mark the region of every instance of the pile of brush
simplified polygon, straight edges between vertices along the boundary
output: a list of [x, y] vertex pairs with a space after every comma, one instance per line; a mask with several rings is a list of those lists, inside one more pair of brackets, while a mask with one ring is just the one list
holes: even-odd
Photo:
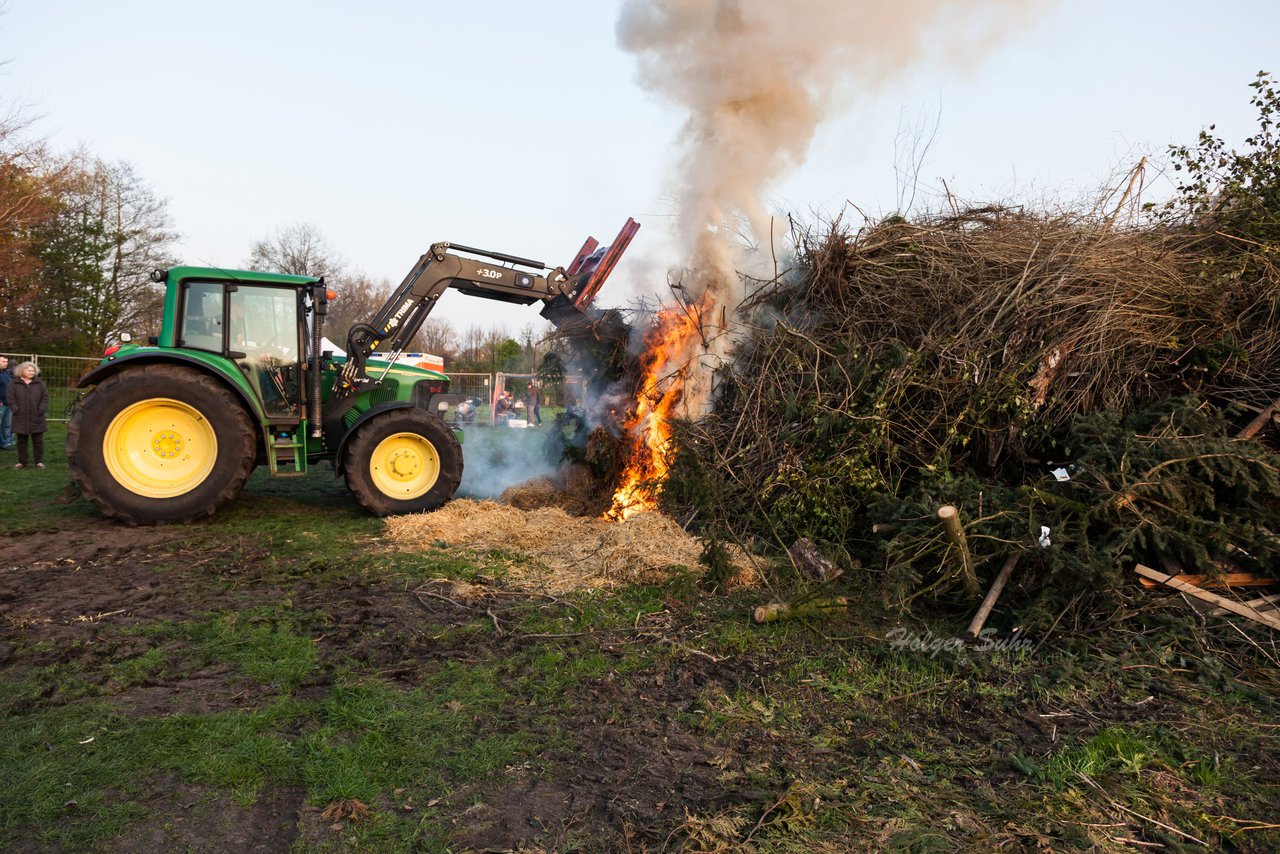
[[855, 393], [868, 362], [891, 368], [876, 371], [875, 403], [894, 409], [889, 443], [912, 452], [905, 465], [929, 464], [944, 452], [958, 462], [978, 456], [987, 467], [997, 467], [1027, 427], [1057, 429], [1077, 415], [1104, 410], [1128, 411], [1175, 394], [1194, 393], [1261, 406], [1273, 399], [1280, 365], [1280, 297], [1274, 276], [1260, 283], [1210, 265], [1205, 241], [1195, 233], [1161, 228], [1116, 230], [1104, 219], [986, 208], [910, 223], [895, 219], [851, 235], [837, 225], [821, 236], [801, 238], [803, 280], [759, 293], [753, 301], [773, 327], [759, 330], [739, 352], [736, 378], [779, 378], [775, 393], [792, 391], [787, 375], [797, 370], [812, 377], [809, 400], [846, 412], [851, 399], [836, 397], [842, 384]]
[[[1280, 277], [1272, 264], [1228, 256], [1213, 232], [1155, 224], [1120, 229], [1105, 217], [986, 207], [907, 221], [895, 217], [854, 232], [835, 223], [822, 233], [797, 235], [799, 265], [795, 275], [760, 286], [748, 303], [749, 331], [740, 342], [712, 417], [680, 426], [664, 505], [678, 516], [739, 540], [763, 542], [778, 549], [807, 536], [848, 566], [861, 557], [865, 579], [899, 602], [972, 590], [974, 572], [987, 580], [1010, 553], [1022, 553], [1051, 598], [1114, 587], [1135, 561], [1158, 549], [1192, 566], [1204, 566], [1232, 546], [1254, 563], [1280, 556], [1280, 546], [1262, 522], [1280, 505], [1280, 459], [1259, 442], [1235, 439], [1242, 425], [1280, 394]], [[936, 517], [944, 504], [958, 507], [967, 535], [963, 557]]]

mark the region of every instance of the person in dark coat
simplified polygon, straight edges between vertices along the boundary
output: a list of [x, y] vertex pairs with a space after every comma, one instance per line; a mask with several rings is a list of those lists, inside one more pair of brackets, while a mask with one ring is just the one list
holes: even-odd
[[14, 440], [12, 432], [12, 412], [7, 403], [7, 391], [13, 377], [9, 371], [9, 358], [5, 355], [0, 355], [0, 450], [8, 450], [14, 446]]
[[28, 461], [28, 438], [30, 438], [34, 453], [35, 468], [43, 469], [44, 434], [47, 430], [46, 414], [49, 404], [49, 395], [46, 387], [38, 375], [38, 367], [30, 360], [19, 365], [7, 392], [6, 403], [13, 411], [13, 430], [17, 440], [17, 461], [15, 468], [25, 468]]

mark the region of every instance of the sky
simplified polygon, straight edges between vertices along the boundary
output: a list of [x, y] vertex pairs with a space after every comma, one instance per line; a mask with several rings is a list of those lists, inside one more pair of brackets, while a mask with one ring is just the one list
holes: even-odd
[[[289, 223], [313, 222], [352, 268], [397, 282], [432, 242], [450, 241], [567, 265], [588, 233], [608, 243], [629, 215], [643, 226], [597, 304], [622, 304], [635, 294], [660, 292], [668, 269], [679, 263], [671, 236], [676, 149], [684, 115], [639, 83], [634, 57], [617, 46], [618, 1], [327, 2], [6, 0], [0, 24], [0, 104], [25, 106], [34, 132], [64, 151], [80, 146], [105, 159], [129, 161], [169, 206], [183, 263], [242, 267], [252, 242]], [[960, 69], [926, 60], [873, 90], [851, 77], [830, 109], [801, 165], [768, 189], [768, 209], [809, 222], [837, 215], [849, 203], [872, 217], [936, 204], [943, 181], [961, 200], [1069, 204], [1095, 195], [1146, 155], [1159, 159], [1171, 142], [1192, 142], [1206, 124], [1237, 146], [1254, 128], [1248, 84], [1262, 68], [1280, 75], [1280, 4], [1272, 0], [1222, 0], [1216, 3], [1148, 0], [1063, 0]], [[511, 333], [538, 319], [535, 307], [506, 306], [453, 293], [434, 312], [457, 326], [504, 324]], [[913, 195], [895, 173], [912, 138], [930, 139]], [[1169, 179], [1152, 173], [1151, 198], [1169, 194]], [[806, 0], [788, 0], [799, 16]]]

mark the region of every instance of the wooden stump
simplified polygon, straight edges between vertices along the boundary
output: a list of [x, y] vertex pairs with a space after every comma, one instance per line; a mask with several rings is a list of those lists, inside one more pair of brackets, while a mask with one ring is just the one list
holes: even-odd
[[937, 516], [942, 522], [947, 535], [959, 552], [964, 585], [967, 595], [976, 598], [980, 593], [980, 588], [973, 565], [972, 558], [958, 510], [954, 505], [944, 505], [937, 510]]

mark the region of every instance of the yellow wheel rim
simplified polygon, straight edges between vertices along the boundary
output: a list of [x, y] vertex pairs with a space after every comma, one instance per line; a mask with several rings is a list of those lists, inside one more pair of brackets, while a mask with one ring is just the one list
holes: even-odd
[[386, 496], [399, 500], [409, 500], [422, 496], [434, 486], [440, 473], [440, 460], [437, 450], [429, 440], [415, 433], [402, 432], [386, 437], [374, 448], [369, 462], [371, 479], [375, 487]]
[[199, 411], [181, 401], [165, 398], [153, 398], [135, 403], [116, 415], [106, 429], [103, 444], [103, 456], [109, 473], [121, 485], [133, 493], [150, 498], [171, 498], [185, 494], [203, 483], [213, 469], [217, 456], [217, 439], [211, 425]]

